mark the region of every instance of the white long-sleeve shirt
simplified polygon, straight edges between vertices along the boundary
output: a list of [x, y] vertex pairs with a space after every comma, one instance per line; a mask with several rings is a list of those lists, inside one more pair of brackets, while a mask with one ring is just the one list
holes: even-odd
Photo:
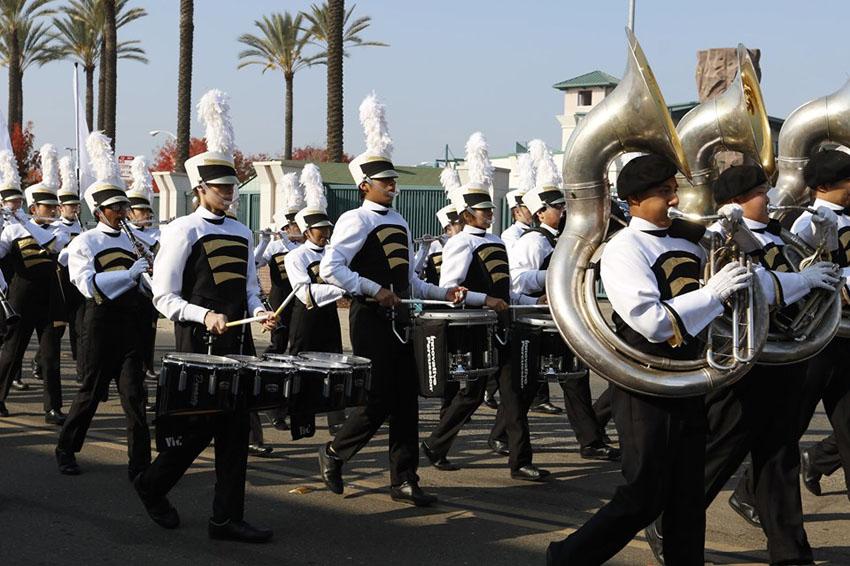
[[408, 278], [412, 296], [421, 298], [443, 300], [447, 293], [447, 289], [428, 284], [417, 277], [414, 270], [413, 249], [409, 227], [405, 219], [396, 211], [365, 199], [360, 207], [342, 214], [335, 225], [333, 234], [320, 265], [320, 275], [325, 282], [335, 285], [353, 295], [373, 297], [381, 290], [382, 285], [361, 275], [350, 268], [352, 261], [373, 233], [383, 225], [392, 230], [399, 229], [406, 231], [407, 237], [407, 258], [395, 257], [391, 258], [393, 262], [407, 262]]
[[319, 266], [325, 250], [309, 241], [287, 254], [284, 261], [289, 280], [293, 287], [301, 285], [296, 291], [296, 296], [307, 308], [320, 307], [333, 303], [345, 294], [345, 290], [337, 286], [324, 283], [319, 274]]
[[512, 247], [525, 232], [532, 227], [520, 221], [516, 221], [503, 231], [500, 236], [506, 247], [510, 251]]
[[120, 230], [112, 228], [100, 221], [97, 226], [79, 235], [67, 247], [68, 267], [70, 280], [83, 296], [100, 302], [104, 300], [114, 300], [138, 285], [138, 281], [131, 277], [128, 270], [137, 259], [134, 248], [127, 235]]
[[[617, 232], [604, 248], [601, 260], [601, 279], [613, 309], [627, 325], [652, 343], [662, 343], [674, 337], [674, 322], [667, 309], [683, 324], [685, 333], [695, 336], [724, 311], [723, 305], [709, 289], [699, 286], [699, 280], [691, 275], [701, 273], [706, 254], [699, 245], [688, 240], [667, 235], [655, 235], [648, 232], [665, 233], [667, 231], [641, 218], [633, 217], [628, 227]], [[671, 298], [662, 299], [662, 284], [670, 290]]]
[[[154, 272], [152, 288], [154, 306], [165, 316], [171, 320], [191, 322], [202, 324], [209, 309], [190, 303], [181, 296], [183, 276], [187, 261], [195, 245], [202, 237], [212, 235], [237, 236], [244, 240], [248, 255], [247, 262], [246, 289], [248, 310], [255, 315], [264, 309], [260, 298], [253, 252], [253, 235], [250, 229], [230, 217], [221, 217], [202, 207], [198, 207], [192, 214], [178, 218], [166, 225], [161, 232], [160, 245], [154, 264]], [[233, 301], [239, 301], [240, 297], [234, 297]]]
[[[545, 235], [535, 230], [522, 235], [508, 251], [512, 286], [512, 291], [517, 294], [533, 295], [541, 293], [545, 290], [546, 261], [555, 249]], [[555, 238], [558, 234], [557, 230], [544, 224], [540, 228], [547, 231]]]

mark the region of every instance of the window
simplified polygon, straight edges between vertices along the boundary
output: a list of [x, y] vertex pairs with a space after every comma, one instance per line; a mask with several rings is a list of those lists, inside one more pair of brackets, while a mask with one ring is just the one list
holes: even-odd
[[590, 106], [592, 103], [592, 91], [588, 90], [582, 90], [578, 92], [578, 103], [577, 101], [578, 106]]

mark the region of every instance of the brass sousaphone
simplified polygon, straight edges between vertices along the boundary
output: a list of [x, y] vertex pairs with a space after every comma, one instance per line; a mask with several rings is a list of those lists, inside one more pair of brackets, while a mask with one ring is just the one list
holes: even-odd
[[[564, 156], [564, 187], [570, 213], [551, 260], [546, 283], [551, 312], [561, 334], [578, 357], [595, 372], [626, 389], [645, 394], [667, 397], [694, 396], [727, 386], [743, 376], [750, 368], [752, 362], [736, 362], [733, 368], [726, 370], [711, 368], [706, 359], [676, 360], [645, 354], [627, 344], [614, 333], [601, 313], [596, 297], [597, 266], [610, 213], [610, 200], [607, 170], [611, 161], [624, 152], [651, 152], [669, 157], [686, 176], [690, 176], [690, 169], [681, 143], [655, 79], [641, 48], [631, 31], [627, 30], [628, 60], [625, 76], [615, 89], [583, 118], [567, 143]], [[755, 352], [761, 351], [767, 335], [768, 307], [758, 284], [754, 284], [753, 321], [750, 344]]]

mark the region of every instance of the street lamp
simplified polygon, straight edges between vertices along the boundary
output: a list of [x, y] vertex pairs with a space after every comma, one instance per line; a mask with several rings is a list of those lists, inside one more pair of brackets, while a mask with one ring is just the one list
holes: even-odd
[[177, 139], [177, 136], [173, 133], [169, 131], [163, 130], [151, 130], [148, 134], [154, 137], [161, 133], [169, 136], [175, 140]]

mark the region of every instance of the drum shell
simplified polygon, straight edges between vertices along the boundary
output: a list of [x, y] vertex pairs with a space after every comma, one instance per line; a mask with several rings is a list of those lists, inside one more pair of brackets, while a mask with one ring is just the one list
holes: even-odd
[[240, 396], [244, 401], [245, 408], [249, 411], [258, 411], [278, 408], [286, 405], [296, 378], [297, 371], [295, 366], [265, 367], [261, 364], [248, 363], [239, 370], [239, 388]]
[[317, 360], [343, 364], [351, 368], [351, 375], [345, 385], [345, 407], [364, 406], [368, 404], [368, 396], [371, 385], [371, 361], [364, 357], [336, 353], [316, 352], [299, 352], [298, 356], [307, 360]]
[[343, 410], [346, 405], [346, 386], [352, 375], [351, 367], [330, 369], [299, 363], [293, 380], [288, 404], [290, 414], [316, 414]]
[[524, 389], [539, 381], [552, 382], [563, 382], [588, 376], [588, 371], [569, 348], [554, 325], [531, 324], [518, 320], [512, 327], [512, 352], [514, 363], [512, 367], [513, 379]]
[[156, 412], [157, 417], [212, 414], [235, 411], [239, 405], [237, 395], [238, 367], [208, 367], [187, 363], [178, 362], [165, 358], [162, 363], [157, 389]]

